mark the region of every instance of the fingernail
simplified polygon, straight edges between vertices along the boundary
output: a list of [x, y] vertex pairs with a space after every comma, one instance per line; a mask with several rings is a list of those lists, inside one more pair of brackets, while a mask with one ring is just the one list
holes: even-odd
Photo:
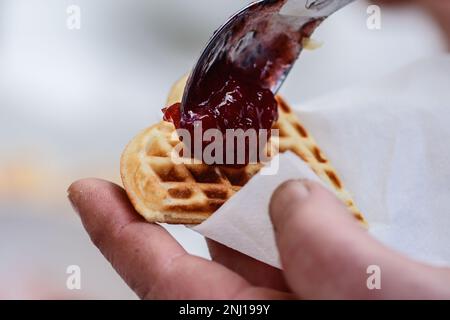
[[276, 212], [278, 215], [282, 215], [286, 213], [285, 210], [293, 201], [297, 200], [304, 200], [308, 198], [310, 194], [310, 191], [307, 184], [307, 180], [301, 179], [299, 180], [291, 180], [285, 182], [276, 189], [272, 196], [270, 204], [271, 210], [270, 209], [271, 215]]
[[297, 195], [299, 199], [305, 199], [310, 196], [310, 191], [307, 185], [308, 180], [304, 179], [299, 179], [292, 181], [295, 183]]
[[77, 207], [76, 200], [75, 202], [73, 191], [72, 193], [71, 189], [70, 187], [67, 191], [67, 197], [73, 209], [78, 216], [79, 216], [79, 212]]

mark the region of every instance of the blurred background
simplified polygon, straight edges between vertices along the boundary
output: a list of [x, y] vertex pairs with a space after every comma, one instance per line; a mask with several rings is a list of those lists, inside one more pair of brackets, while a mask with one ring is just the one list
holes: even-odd
[[[92, 176], [119, 182], [119, 159], [124, 146], [137, 132], [159, 120], [170, 85], [190, 69], [213, 31], [233, 13], [250, 2], [242, 0], [114, 0], [0, 0], [0, 298], [67, 298], [134, 299], [135, 295], [126, 287], [90, 241], [66, 199], [66, 189], [73, 180]], [[282, 89], [282, 93], [291, 103], [296, 104], [351, 84], [376, 78], [420, 58], [445, 52], [448, 47], [447, 20], [442, 18], [442, 7], [449, 9], [449, 0], [381, 1], [381, 30], [370, 30], [366, 26], [368, 2], [361, 0], [349, 6], [325, 22], [313, 37], [323, 45], [317, 50], [304, 52]], [[169, 231], [192, 253], [208, 258], [206, 246], [201, 236], [182, 227], [169, 227]], [[69, 291], [66, 287], [68, 265], [80, 265], [82, 290]], [[77, 5], [81, 11], [81, 30], [71, 30], [67, 26], [67, 7]]]

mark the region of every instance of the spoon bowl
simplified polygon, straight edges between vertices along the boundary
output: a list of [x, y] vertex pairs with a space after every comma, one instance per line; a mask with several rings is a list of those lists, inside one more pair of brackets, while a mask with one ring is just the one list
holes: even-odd
[[199, 95], [211, 78], [215, 78], [219, 69], [215, 68], [219, 63], [233, 66], [233, 68], [239, 69], [249, 80], [263, 88], [270, 89], [274, 94], [279, 90], [312, 33], [328, 16], [355, 0], [263, 0], [252, 3], [234, 15], [222, 26], [213, 35], [200, 56], [187, 82], [183, 96], [182, 105]]

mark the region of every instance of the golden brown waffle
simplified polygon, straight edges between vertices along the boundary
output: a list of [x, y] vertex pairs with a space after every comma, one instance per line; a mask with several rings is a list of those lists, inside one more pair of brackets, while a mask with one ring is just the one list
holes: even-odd
[[[262, 168], [262, 164], [250, 164], [242, 168], [232, 168], [220, 166], [210, 166], [199, 163], [174, 163], [170, 154], [179, 142], [176, 135], [174, 126], [170, 123], [163, 121], [145, 130], [132, 140], [123, 153], [121, 161], [121, 170], [122, 180], [129, 197], [135, 208], [147, 221], [176, 224], [197, 224], [202, 222], [215, 212], [220, 206], [243, 186]], [[360, 212], [335, 171], [314, 140], [282, 98], [277, 97], [280, 114], [278, 122], [274, 125], [274, 129], [279, 129], [279, 152], [292, 151], [305, 161], [310, 167], [336, 194], [347, 206], [353, 215], [366, 226], [366, 221]], [[169, 104], [180, 101], [186, 79], [182, 78], [172, 89], [168, 100]]]

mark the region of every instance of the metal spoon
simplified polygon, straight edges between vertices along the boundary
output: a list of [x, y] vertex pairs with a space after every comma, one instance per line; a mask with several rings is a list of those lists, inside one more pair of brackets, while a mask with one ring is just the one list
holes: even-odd
[[182, 105], [198, 94], [207, 83], [209, 78], [218, 76], [211, 73], [217, 73], [215, 65], [224, 61], [243, 71], [252, 81], [256, 81], [261, 87], [269, 89], [275, 94], [280, 88], [301, 52], [304, 46], [304, 41], [308, 39], [320, 23], [333, 13], [355, 0], [262, 0], [251, 4], [237, 13], [215, 32], [201, 55], [188, 80], [183, 96]]

